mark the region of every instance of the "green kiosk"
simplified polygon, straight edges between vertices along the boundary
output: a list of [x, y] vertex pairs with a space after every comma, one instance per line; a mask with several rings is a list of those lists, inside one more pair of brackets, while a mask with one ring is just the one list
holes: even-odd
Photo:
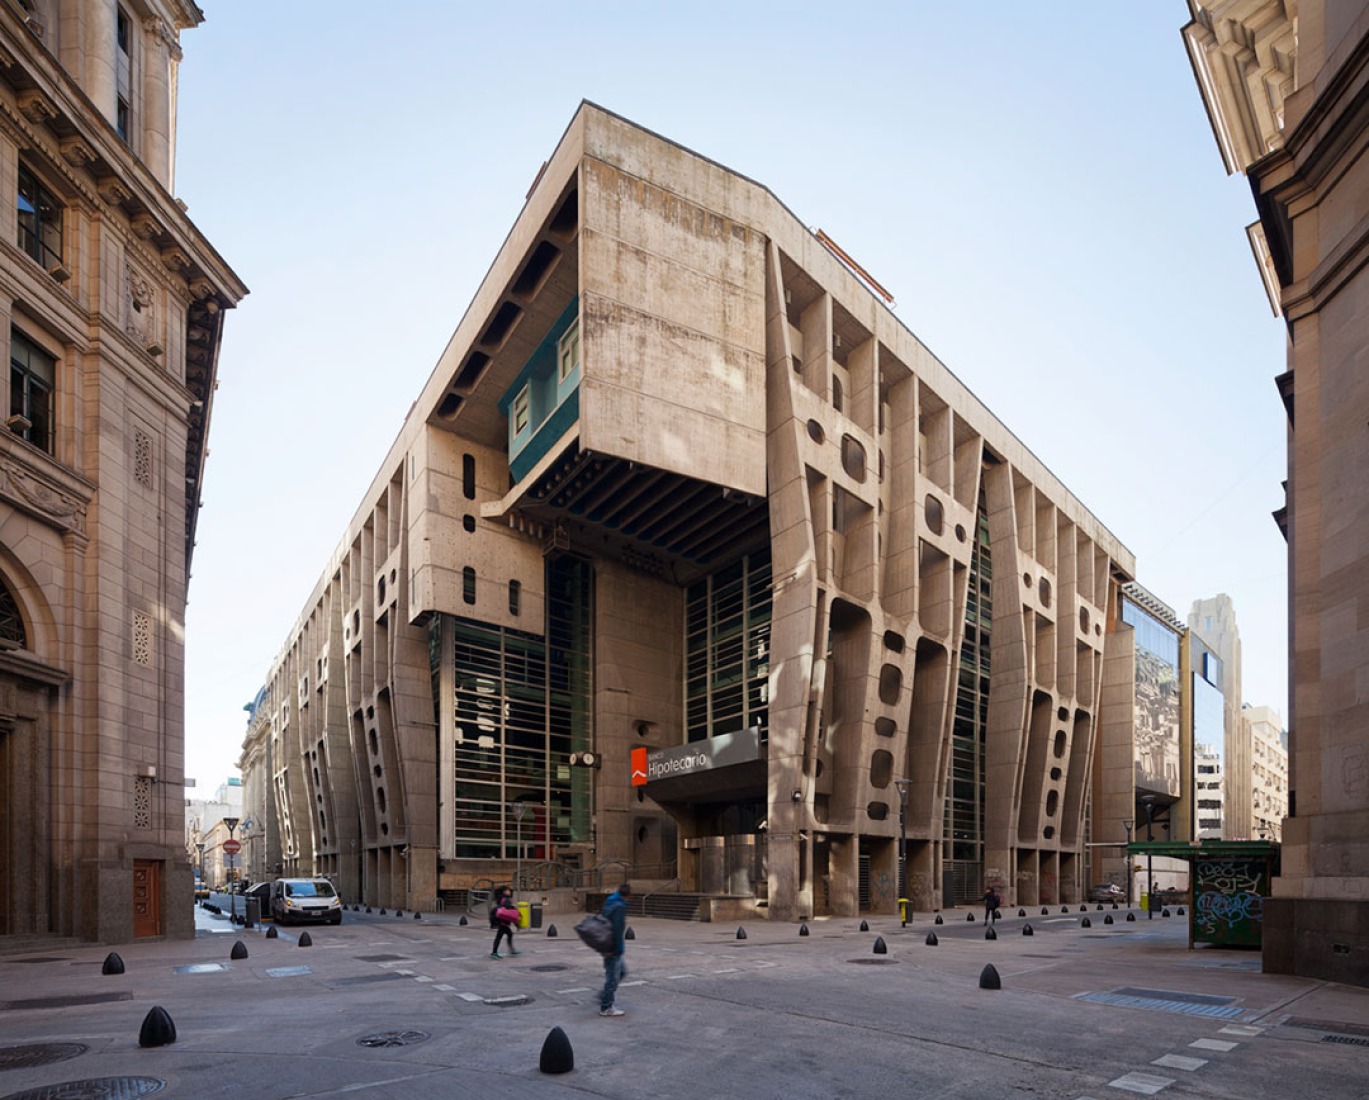
[[1263, 900], [1270, 896], [1271, 880], [1279, 871], [1279, 844], [1271, 841], [1231, 841], [1207, 840], [1194, 842], [1140, 841], [1128, 845], [1128, 857], [1157, 856], [1186, 861], [1189, 865], [1192, 903], [1189, 909], [1189, 946], [1204, 944], [1221, 947], [1262, 948]]

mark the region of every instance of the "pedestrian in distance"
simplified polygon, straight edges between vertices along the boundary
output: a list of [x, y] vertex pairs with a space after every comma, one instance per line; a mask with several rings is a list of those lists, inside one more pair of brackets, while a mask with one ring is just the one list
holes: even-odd
[[994, 885], [990, 883], [983, 896], [985, 907], [985, 923], [988, 924], [995, 919], [995, 914], [1001, 904], [1001, 898]]
[[617, 987], [627, 972], [624, 960], [628, 904], [627, 899], [631, 894], [631, 884], [624, 882], [607, 898], [601, 911], [602, 915], [609, 921], [613, 932], [613, 942], [611, 950], [604, 956], [605, 981], [600, 997], [599, 1015], [605, 1017], [615, 1017], [624, 1015], [624, 1011], [615, 1006], [615, 998]]
[[499, 948], [503, 939], [507, 936], [509, 956], [515, 956], [519, 954], [514, 945], [514, 929], [519, 923], [520, 915], [513, 903], [510, 890], [504, 887], [498, 895], [491, 911], [491, 924], [496, 929], [496, 933], [490, 957], [494, 959], [500, 959]]

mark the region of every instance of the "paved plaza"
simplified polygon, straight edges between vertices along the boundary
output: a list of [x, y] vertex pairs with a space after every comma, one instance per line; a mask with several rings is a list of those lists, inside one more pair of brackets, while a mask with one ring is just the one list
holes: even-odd
[[[994, 941], [965, 910], [948, 912], [942, 926], [920, 913], [903, 929], [894, 918], [817, 920], [802, 937], [797, 926], [757, 922], [738, 927], [634, 918], [619, 1019], [596, 1015], [602, 966], [572, 932], [575, 914], [550, 914], [547, 927], [518, 935], [518, 957], [489, 959], [492, 936], [483, 917], [348, 913], [343, 926], [310, 928], [311, 946], [300, 946], [300, 929], [282, 929], [274, 940], [198, 908], [196, 939], [129, 944], [119, 949], [126, 973], [102, 975], [107, 948], [51, 944], [0, 957], [0, 1098], [138, 1096], [254, 1098], [365, 1096], [386, 1098], [743, 1097], [948, 1097], [1101, 1100], [1140, 1096], [1352, 1100], [1369, 1096], [1369, 989], [1260, 973], [1257, 953], [1188, 948], [1185, 921], [1079, 908], [1005, 912]], [[141, 1049], [139, 1028], [154, 1005], [165, 1008], [177, 1030], [175, 1043]], [[551, 1075], [538, 1068], [544, 1043], [560, 1027], [573, 1052], [574, 1070]], [[63, 1060], [24, 1066], [20, 1045]], [[997, 969], [1002, 989], [980, 988], [987, 964]], [[248, 957], [230, 959], [239, 941]]]

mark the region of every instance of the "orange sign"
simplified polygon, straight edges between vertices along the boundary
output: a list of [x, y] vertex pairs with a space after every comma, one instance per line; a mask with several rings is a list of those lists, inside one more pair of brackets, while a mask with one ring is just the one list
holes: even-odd
[[633, 787], [645, 786], [647, 782], [647, 747], [633, 747], [630, 754], [631, 776], [631, 783]]

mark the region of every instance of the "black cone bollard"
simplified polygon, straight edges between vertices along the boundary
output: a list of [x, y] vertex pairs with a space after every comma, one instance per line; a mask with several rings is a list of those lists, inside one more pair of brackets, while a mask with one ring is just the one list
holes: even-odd
[[1176, 915], [1181, 916], [1185, 916], [1185, 909], [1182, 907], [1178, 907], [1176, 910]]
[[276, 927], [274, 924], [268, 928], [265, 934], [265, 939], [277, 939], [279, 935]]
[[240, 940], [235, 942], [231, 951], [230, 956], [231, 960], [239, 960], [249, 958], [248, 950], [244, 942]]
[[1087, 916], [1081, 919], [1081, 927], [1087, 928], [1091, 927], [1091, 921]]
[[[459, 924], [461, 926], [467, 926], [469, 922], [468, 921], [467, 917], [463, 915], [460, 917]], [[369, 908], [367, 911], [369, 912]]]
[[632, 927], [628, 927], [625, 931], [624, 938], [626, 940], [635, 940], [635, 932]]
[[935, 932], [933, 931], [929, 931], [925, 939], [925, 944], [928, 946], [937, 946], [939, 942]]
[[868, 932], [869, 928], [868, 921], [862, 920], [860, 926], [859, 931], [864, 932]]
[[1028, 923], [1022, 927], [1022, 935], [1027, 936], [1034, 936], [1034, 931], [1031, 925]]
[[802, 937], [810, 936], [808, 925], [805, 923], [800, 925], [798, 935]]
[[1081, 912], [1087, 912], [1087, 906], [1085, 905], [1080, 905], [1079, 910]]
[[165, 1009], [160, 1006], [154, 1006], [146, 1015], [141, 1026], [139, 1038], [139, 1047], [153, 1047], [167, 1045], [176, 1042], [176, 1031], [175, 1026]]
[[1105, 915], [1103, 924], [1108, 925], [1112, 925], [1114, 922], [1112, 917], [1110, 913]]
[[1069, 913], [1069, 908], [1066, 906], [1062, 906], [1061, 911], [1062, 916]]
[[738, 940], [743, 940], [747, 939], [747, 935], [745, 931], [744, 927], [738, 927], [735, 938]]
[[297, 942], [297, 946], [302, 948], [312, 946], [312, 938], [307, 931], [301, 933]]
[[974, 913], [967, 913], [967, 922], [971, 923], [975, 922], [976, 918]]
[[1112, 909], [1115, 911], [1119, 909], [1119, 907], [1118, 903], [1114, 901], [1112, 904]]
[[996, 940], [998, 937], [996, 932], [992, 925], [986, 926], [985, 940]]
[[884, 955], [888, 953], [887, 945], [882, 937], [877, 937], [873, 946], [873, 953], [879, 955]]
[[1167, 918], [1171, 916], [1170, 912], [1168, 908], [1163, 908], [1161, 914], [1162, 918]]
[[557, 927], [553, 924], [549, 924], [546, 934], [548, 938], [558, 938], [558, 932]]
[[987, 964], [981, 972], [979, 983], [979, 988], [989, 990], [999, 990], [1002, 988], [1001, 983], [1001, 979], [996, 969], [992, 964]]
[[542, 1047], [539, 1063], [539, 1068], [542, 1073], [555, 1074], [568, 1072], [574, 1069], [573, 1049], [567, 1036], [561, 1027], [555, 1026], [549, 1033]]
[[1125, 919], [1129, 922], [1133, 922], [1137, 919], [1133, 912], [1128, 912]]
[[379, 915], [388, 915], [387, 909], [383, 907], [379, 910]]
[[1019, 908], [1018, 913], [1017, 911], [1017, 916], [1021, 918], [1026, 916], [1025, 909]]
[[421, 919], [421, 913], [416, 911], [413, 914], [413, 919], [417, 920]]
[[395, 912], [396, 917], [402, 918], [404, 914], [402, 910], [397, 909]]
[[935, 918], [934, 922], [936, 925], [940, 925], [944, 924], [944, 920], [941, 914], [938, 913]]
[[1043, 916], [1049, 915], [1049, 911], [1046, 907], [1042, 907], [1041, 914]]
[[104, 961], [102, 971], [102, 975], [116, 975], [125, 973], [125, 965], [120, 955], [116, 952], [110, 952]]
[[1099, 902], [1096, 906], [1096, 911], [1103, 911], [1104, 906]]
[[367, 905], [365, 909], [365, 914], [371, 914], [373, 910], [371, 906]]

